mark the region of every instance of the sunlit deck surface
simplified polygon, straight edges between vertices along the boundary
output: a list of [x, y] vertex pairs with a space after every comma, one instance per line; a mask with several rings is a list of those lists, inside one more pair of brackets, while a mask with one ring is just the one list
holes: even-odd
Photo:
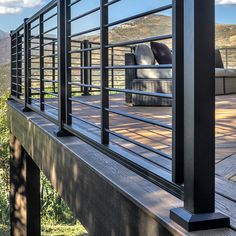
[[[216, 96], [216, 103], [216, 174], [228, 180], [236, 182], [236, 95], [227, 95], [225, 96]], [[165, 153], [171, 154], [171, 131], [152, 125], [123, 116], [112, 114], [110, 114], [110, 128], [118, 133], [138, 142], [160, 150]], [[165, 123], [171, 125], [172, 115], [172, 111], [171, 107], [156, 107], [130, 106], [125, 103], [124, 95], [119, 94], [114, 95], [110, 95], [110, 108], [147, 118]], [[157, 155], [157, 154], [121, 139], [111, 134], [111, 141], [116, 144], [125, 148], [130, 151], [135, 153], [156, 163], [167, 170], [171, 170], [171, 160]], [[89, 107], [81, 104], [73, 103], [73, 115], [99, 126], [101, 113], [99, 109]], [[99, 135], [100, 130], [73, 117], [73, 126], [76, 128], [83, 129], [91, 134]], [[82, 96], [78, 98], [82, 101], [88, 102], [94, 105], [100, 105], [100, 96]], [[50, 102], [48, 99], [48, 104], [56, 104], [50, 98]], [[50, 107], [47, 111], [56, 115], [56, 112], [50, 111]]]

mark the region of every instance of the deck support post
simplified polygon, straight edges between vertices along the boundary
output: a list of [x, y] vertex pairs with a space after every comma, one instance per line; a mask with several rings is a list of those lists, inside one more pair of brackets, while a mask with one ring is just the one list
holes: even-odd
[[10, 154], [11, 152], [10, 161], [10, 209], [11, 231], [11, 236], [17, 236], [19, 235], [24, 236], [28, 236], [32, 235], [36, 236], [40, 236], [40, 171], [38, 167], [31, 158], [26, 152], [17, 138], [11, 135], [10, 140]]
[[214, 73], [215, 61], [215, 13], [215, 0], [184, 0], [184, 105], [184, 199], [184, 208], [171, 209], [170, 218], [189, 231], [227, 227], [229, 226], [229, 218], [219, 213], [215, 213], [215, 88]]

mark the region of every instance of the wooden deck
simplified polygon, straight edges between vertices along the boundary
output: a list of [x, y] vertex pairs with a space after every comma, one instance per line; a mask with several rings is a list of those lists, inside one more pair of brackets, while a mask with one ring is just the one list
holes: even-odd
[[[216, 205], [217, 209], [231, 216], [231, 222], [234, 228], [236, 228], [236, 95], [229, 95], [225, 96], [216, 96], [216, 157], [215, 161], [216, 165]], [[122, 116], [113, 114], [110, 114], [110, 129], [131, 139], [171, 155], [171, 131], [166, 129], [162, 128]], [[110, 108], [147, 118], [162, 122], [166, 124], [171, 124], [172, 116], [171, 112], [171, 107], [138, 107], [128, 106], [125, 102], [123, 95], [110, 95]], [[170, 173], [171, 169], [171, 160], [162, 156], [121, 139], [111, 134], [110, 139], [112, 143], [121, 146], [131, 153], [134, 153], [159, 166]], [[73, 103], [73, 114], [78, 117], [97, 125], [100, 125], [100, 110], [77, 103]], [[99, 129], [73, 118], [73, 127], [95, 135], [99, 135]], [[100, 96], [86, 96], [84, 97], [79, 97], [79, 99], [90, 103], [94, 105], [100, 105]], [[52, 105], [54, 102], [47, 100]]]
[[142, 235], [158, 235], [161, 231], [163, 235], [169, 235], [169, 232], [174, 235], [193, 235], [198, 236], [207, 235], [211, 236], [236, 235], [236, 205], [235, 182], [228, 180], [224, 177], [216, 176], [216, 211], [220, 211], [231, 218], [231, 229], [226, 228], [220, 229], [189, 233], [169, 219], [169, 215], [170, 209], [183, 206], [183, 202], [178, 199], [157, 186], [119, 163], [106, 155], [87, 143], [76, 137], [56, 137], [55, 132], [59, 129], [56, 125], [35, 112], [22, 112], [23, 104], [13, 101], [8, 101], [8, 109], [9, 125], [11, 132], [19, 141], [33, 160], [47, 176], [55, 188], [71, 208], [76, 216], [89, 230], [89, 232], [93, 232], [97, 229], [110, 232], [106, 235], [111, 235], [116, 226], [117, 231], [123, 231], [118, 235], [124, 235], [128, 232], [123, 230], [135, 230], [142, 229]]
[[[236, 95], [229, 95], [225, 96], [216, 96], [216, 103], [216, 174], [218, 175], [232, 181], [236, 181]], [[110, 114], [110, 129], [131, 139], [156, 149], [160, 150], [165, 153], [171, 154], [171, 138], [172, 134], [170, 130], [162, 128], [119, 115]], [[166, 124], [171, 124], [172, 116], [171, 107], [137, 107], [129, 106], [125, 103], [124, 96], [120, 95], [110, 95], [110, 108], [129, 113], [130, 114], [162, 122]], [[112, 142], [129, 150], [143, 156], [148, 159], [152, 160], [169, 170], [171, 170], [171, 161], [147, 150], [138, 146], [111, 135]], [[77, 103], [73, 103], [73, 114], [78, 117], [97, 125], [100, 125], [100, 111], [101, 110]], [[78, 127], [95, 134], [99, 136], [99, 129], [73, 118], [73, 124], [75, 128]], [[100, 105], [100, 96], [86, 96], [78, 98], [81, 100], [96, 105]], [[52, 102], [50, 99], [50, 103], [52, 106]]]

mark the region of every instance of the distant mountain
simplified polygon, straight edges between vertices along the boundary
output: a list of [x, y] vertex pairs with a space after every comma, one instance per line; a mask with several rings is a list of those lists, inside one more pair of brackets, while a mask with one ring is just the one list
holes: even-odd
[[8, 38], [9, 37], [9, 33], [3, 32], [5, 31], [0, 30], [0, 39]]
[[[172, 20], [170, 16], [158, 15], [151, 15], [135, 20], [131, 21], [113, 28], [110, 31], [110, 43], [115, 42], [127, 40], [140, 39], [147, 37], [153, 37], [151, 36], [170, 34], [172, 30]], [[236, 47], [236, 25], [232, 25], [218, 24], [216, 27], [216, 47]], [[4, 64], [10, 62], [10, 41], [9, 34], [0, 30], [0, 64]], [[90, 35], [89, 40], [97, 42], [99, 41], [99, 35]], [[163, 41], [171, 46], [171, 42], [172, 41], [169, 40]]]

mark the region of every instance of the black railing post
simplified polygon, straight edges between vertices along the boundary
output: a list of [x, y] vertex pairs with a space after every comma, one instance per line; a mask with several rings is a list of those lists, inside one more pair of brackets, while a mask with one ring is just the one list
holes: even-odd
[[[114, 66], [114, 49], [112, 46], [111, 51], [111, 66]], [[114, 70], [111, 70], [111, 87], [114, 88]]]
[[27, 105], [29, 101], [29, 78], [28, 71], [29, 71], [28, 67], [28, 63], [29, 57], [28, 59], [28, 54], [29, 30], [29, 24], [28, 26], [27, 22], [28, 18], [24, 19], [24, 75], [25, 85], [24, 89], [25, 96], [23, 112], [30, 111], [30, 110], [27, 106]]
[[[52, 68], [56, 68], [55, 57], [55, 40], [53, 40], [52, 43], [52, 56], [53, 54], [52, 59]], [[53, 92], [56, 93], [55, 80], [55, 69], [53, 69], [52, 72], [52, 80], [53, 80], [52, 84]]]
[[173, 18], [172, 16], [173, 24], [173, 64], [173, 89], [172, 87], [173, 93], [173, 102], [172, 107], [173, 111], [172, 120], [173, 126], [172, 145], [173, 149], [172, 154], [172, 176], [173, 182], [180, 184], [184, 183], [184, 160], [183, 162], [184, 156], [184, 113], [183, 109], [184, 93], [184, 80], [183, 76], [184, 72], [184, 64], [183, 59], [184, 53], [183, 36], [184, 38], [183, 31], [184, 17], [183, 0], [173, 0]]
[[214, 13], [215, 5], [215, 0], [184, 0], [184, 105], [184, 200], [184, 208], [179, 208], [171, 210], [170, 217], [179, 224], [189, 231], [225, 227], [229, 227], [229, 218], [219, 213], [215, 213], [215, 86], [215, 82], [213, 78], [215, 77], [215, 52], [215, 17]]
[[[82, 55], [83, 55], [83, 67], [88, 67], [90, 66], [89, 61], [90, 63], [89, 55], [89, 51], [85, 50]], [[90, 81], [89, 80], [89, 73], [90, 69], [84, 69], [83, 72], [83, 84], [89, 85]], [[84, 87], [83, 94], [81, 95], [86, 96], [90, 95], [89, 91], [89, 87]], [[88, 40], [84, 40], [83, 43], [83, 49], [88, 49], [89, 47], [89, 42]]]
[[14, 84], [16, 80], [16, 79], [15, 75], [16, 76], [14, 72], [15, 72], [13, 68], [14, 68], [14, 64], [16, 60], [15, 58], [16, 58], [14, 54], [15, 49], [14, 48], [14, 34], [12, 30], [10, 34], [11, 40], [11, 84], [10, 88], [11, 92], [11, 96], [14, 96], [14, 86], [15, 86]]
[[66, 0], [65, 3], [65, 36], [66, 40], [65, 45], [65, 56], [66, 54], [65, 63], [65, 74], [66, 84], [65, 82], [66, 90], [66, 123], [67, 125], [71, 125], [72, 121], [72, 118], [70, 114], [72, 113], [72, 103], [70, 99], [72, 95], [71, 89], [72, 91], [72, 85], [68, 84], [71, 82], [71, 71], [72, 70], [68, 69], [71, 65], [71, 53], [68, 52], [71, 51], [71, 38], [68, 36], [71, 35], [71, 24], [69, 21], [71, 18], [71, 10], [69, 6], [69, 5], [71, 2], [71, 0]]
[[64, 129], [64, 125], [66, 122], [66, 111], [67, 105], [66, 92], [67, 88], [66, 77], [66, 71], [68, 71], [68, 68], [66, 68], [65, 43], [65, 20], [66, 2], [63, 0], [58, 0], [58, 50], [57, 48], [58, 54], [58, 93], [59, 97], [58, 104], [58, 109], [59, 131], [57, 132], [57, 136], [64, 136], [71, 135]]
[[39, 18], [39, 35], [40, 53], [40, 109], [42, 112], [45, 108], [44, 101], [44, 45], [43, 47], [44, 41], [44, 27], [43, 18], [43, 14], [41, 14]]
[[100, 35], [100, 43], [101, 47], [100, 52], [101, 76], [101, 140], [102, 144], [108, 144], [109, 142], [109, 131], [108, 133], [109, 125], [109, 113], [107, 110], [109, 107], [109, 92], [107, 89], [109, 85], [109, 80], [108, 69], [106, 68], [108, 65], [108, 48], [106, 47], [108, 44], [108, 29], [106, 26], [108, 23], [108, 4], [107, 6], [108, 0], [100, 0], [100, 22], [101, 26]]
[[17, 92], [18, 96], [16, 97], [20, 98], [22, 94], [22, 36], [19, 31], [18, 35], [17, 46], [17, 79], [18, 77], [17, 84]]
[[16, 46], [15, 44], [16, 50], [16, 65], [15, 69], [16, 73], [16, 87], [15, 89], [16, 97], [19, 98], [19, 94], [18, 90], [19, 84], [19, 67], [18, 69], [19, 65], [19, 46], [18, 48], [19, 40], [18, 42], [19, 36], [19, 31], [17, 31], [16, 34]]

